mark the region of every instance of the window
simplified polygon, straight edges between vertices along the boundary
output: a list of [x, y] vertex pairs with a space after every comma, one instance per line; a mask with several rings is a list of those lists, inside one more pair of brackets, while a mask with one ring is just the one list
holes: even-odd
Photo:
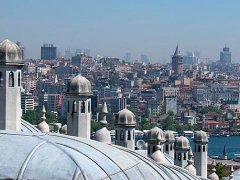
[[133, 141], [135, 137], [135, 131], [133, 129]]
[[148, 146], [148, 154], [150, 154], [150, 146]]
[[73, 101], [73, 113], [76, 113], [77, 111], [77, 106], [76, 101]]
[[83, 100], [81, 103], [81, 113], [85, 113], [85, 102]]
[[88, 113], [90, 113], [90, 102], [88, 102]]
[[120, 135], [120, 140], [124, 140], [124, 134], [123, 130], [121, 130]]
[[131, 140], [131, 133], [132, 132], [128, 131], [127, 138], [127, 140]]
[[18, 73], [18, 87], [22, 86], [21, 85], [21, 78], [20, 80], [21, 76], [19, 71]]
[[9, 74], [9, 87], [14, 87], [14, 74], [15, 73], [11, 72]]
[[199, 144], [198, 148], [198, 152], [201, 152], [201, 146]]
[[117, 130], [115, 130], [115, 140], [119, 139], [118, 138]]
[[205, 146], [203, 146], [203, 152], [205, 152]]
[[168, 151], [168, 144], [165, 145], [165, 150]]
[[155, 151], [155, 146], [153, 146], [152, 151], [153, 154]]
[[69, 104], [69, 100], [68, 103], [68, 107], [67, 105], [68, 111], [69, 113], [69, 107], [70, 109]]
[[184, 153], [183, 160], [186, 160], [186, 153]]
[[174, 154], [174, 158], [176, 161], [176, 151]]
[[170, 145], [170, 149], [172, 152], [173, 148], [173, 145]]
[[196, 144], [194, 150], [196, 153]]
[[4, 81], [3, 77], [3, 73], [1, 72], [0, 72], [0, 87], [3, 87], [3, 79]]

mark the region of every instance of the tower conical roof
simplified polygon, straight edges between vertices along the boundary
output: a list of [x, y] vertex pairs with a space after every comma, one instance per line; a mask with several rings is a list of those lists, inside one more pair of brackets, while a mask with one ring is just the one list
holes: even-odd
[[180, 53], [178, 44], [177, 43], [176, 49], [174, 55], [175, 56], [177, 56], [182, 55]]

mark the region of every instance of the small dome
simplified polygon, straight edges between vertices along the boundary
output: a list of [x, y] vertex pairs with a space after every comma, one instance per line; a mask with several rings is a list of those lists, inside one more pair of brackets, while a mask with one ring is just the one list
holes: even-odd
[[189, 164], [185, 167], [183, 168], [187, 170], [190, 172], [194, 175], [196, 175], [196, 168], [191, 164]]
[[110, 134], [106, 127], [104, 127], [102, 128], [97, 131], [96, 132], [94, 136], [94, 140], [104, 143], [111, 144], [111, 139]]
[[42, 121], [42, 122], [37, 125], [39, 126], [37, 126], [40, 131], [44, 133], [48, 133], [49, 131], [49, 125], [44, 121]]
[[174, 142], [175, 141], [175, 137], [173, 131], [170, 131], [168, 130], [164, 132], [165, 136], [166, 142]]
[[175, 140], [174, 146], [174, 150], [189, 150], [190, 149], [189, 140], [185, 137], [181, 136]]
[[0, 64], [5, 63], [3, 64], [12, 65], [24, 65], [22, 58], [21, 51], [18, 45], [14, 43], [7, 39], [1, 42], [0, 43]]
[[66, 136], [67, 132], [67, 125], [66, 124], [62, 126], [61, 130], [61, 134], [65, 134]]
[[155, 161], [161, 164], [164, 164], [165, 162], [165, 157], [163, 153], [159, 150], [158, 150], [154, 152], [150, 157]]
[[84, 77], [79, 74], [75, 77], [68, 83], [67, 90], [66, 94], [76, 94], [84, 96], [90, 96], [92, 95], [91, 86], [90, 82]]
[[134, 126], [136, 125], [136, 121], [135, 116], [131, 111], [125, 108], [125, 109], [122, 110], [118, 112], [117, 116], [116, 117], [116, 125], [120, 125], [121, 127], [121, 125], [128, 126]]
[[207, 133], [201, 130], [200, 131], [196, 131], [194, 135], [194, 142], [197, 143], [208, 143], [209, 142], [208, 139]]
[[160, 138], [160, 142], [165, 142], [165, 136], [163, 131], [161, 131], [163, 130], [157, 127], [156, 127], [152, 128], [152, 129], [148, 131], [148, 140], [150, 140], [157, 141], [155, 140]]

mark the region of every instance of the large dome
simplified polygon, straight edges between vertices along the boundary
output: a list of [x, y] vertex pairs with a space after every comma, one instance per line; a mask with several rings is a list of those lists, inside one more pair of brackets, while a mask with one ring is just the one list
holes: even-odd
[[0, 64], [15, 65], [24, 65], [22, 58], [21, 51], [18, 45], [14, 43], [7, 39], [1, 42], [0, 43]]
[[76, 76], [68, 83], [67, 90], [66, 94], [77, 94], [83, 96], [90, 96], [92, 95], [91, 86], [90, 82], [84, 77], [79, 74], [79, 75]]
[[125, 108], [125, 109], [122, 110], [118, 112], [117, 116], [116, 117], [116, 125], [130, 126], [134, 126], [136, 125], [136, 121], [135, 116], [131, 111]]
[[188, 179], [195, 180], [200, 178], [193, 175], [189, 172], [177, 166], [173, 166], [161, 165], [147, 157], [123, 147], [114, 145], [109, 145], [95, 141], [77, 137], [69, 136], [53, 133], [44, 134], [28, 133], [13, 131], [0, 131], [0, 152], [1, 156], [0, 171], [0, 179], [63, 179], [61, 180], [78, 179], [88, 180], [127, 179], [131, 180], [140, 179], [149, 179], [153, 180], [170, 179], [174, 180], [183, 179]]

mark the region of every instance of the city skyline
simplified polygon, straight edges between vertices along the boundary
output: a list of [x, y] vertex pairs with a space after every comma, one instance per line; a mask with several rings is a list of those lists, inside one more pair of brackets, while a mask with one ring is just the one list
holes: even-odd
[[171, 57], [178, 43], [182, 55], [185, 55], [186, 51], [201, 51], [201, 58], [208, 58], [215, 61], [220, 59], [220, 53], [225, 45], [230, 48], [232, 55], [232, 62], [238, 62], [237, 53], [239, 49], [238, 43], [240, 26], [237, 19], [240, 14], [238, 10], [240, 2], [234, 0], [230, 3], [226, 1], [220, 1], [214, 0], [210, 1], [204, 0], [200, 2], [190, 1], [174, 1], [168, 2], [142, 1], [140, 4], [137, 0], [130, 1], [101, 1], [101, 3], [95, 0], [87, 1], [67, 1], [63, 0], [55, 1], [29, 1], [25, 0], [19, 1], [1, 1], [2, 7], [9, 7], [2, 9], [2, 14], [6, 14], [0, 19], [1, 27], [1, 34], [0, 36], [2, 40], [8, 38], [15, 42], [20, 41], [27, 51], [26, 58], [40, 58], [41, 54], [41, 46], [44, 44], [53, 44], [63, 53], [65, 49], [87, 48], [91, 50], [91, 55], [113, 56], [122, 59], [126, 52], [130, 52], [132, 61], [140, 59], [141, 54], [146, 54], [150, 62], [154, 63], [171, 62]]

